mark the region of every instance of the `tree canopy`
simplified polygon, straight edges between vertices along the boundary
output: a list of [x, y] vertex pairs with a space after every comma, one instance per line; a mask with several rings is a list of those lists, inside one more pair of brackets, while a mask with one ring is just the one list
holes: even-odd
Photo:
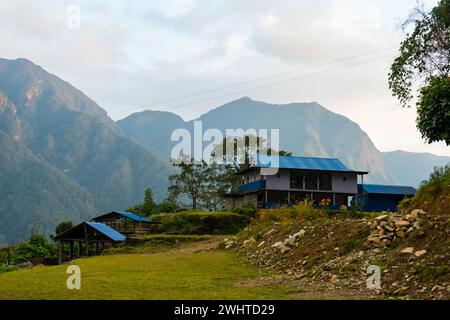
[[[440, 141], [445, 141], [448, 146], [450, 142], [450, 22], [450, 0], [442, 0], [429, 12], [425, 12], [422, 6], [417, 6], [403, 25], [405, 30], [413, 25], [412, 32], [406, 34], [406, 39], [401, 43], [399, 55], [391, 66], [389, 77], [389, 86], [394, 96], [398, 98], [402, 107], [410, 107], [412, 101], [416, 98], [417, 116], [416, 124], [423, 138], [429, 143]], [[413, 94], [417, 85], [417, 95]]]

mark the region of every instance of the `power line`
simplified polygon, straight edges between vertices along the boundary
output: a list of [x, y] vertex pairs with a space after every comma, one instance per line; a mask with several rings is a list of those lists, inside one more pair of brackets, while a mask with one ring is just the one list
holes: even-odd
[[[184, 99], [203, 95], [244, 85], [262, 81], [298, 72], [309, 70], [328, 65], [346, 61], [361, 57], [394, 49], [396, 47], [394, 46], [382, 49], [371, 51], [334, 60], [291, 70], [285, 72], [273, 74], [262, 77], [223, 86], [193, 93], [179, 96], [173, 98], [169, 98], [156, 101], [138, 106], [123, 109], [108, 113], [113, 114], [145, 108], [146, 107], [155, 106]], [[98, 115], [71, 121], [35, 129], [35, 133], [41, 131], [67, 125], [69, 123], [74, 123], [81, 122], [93, 119], [108, 117], [108, 115]], [[170, 110], [169, 108], [164, 110]]]
[[[200, 103], [207, 102], [238, 94], [282, 84], [310, 77], [332, 72], [335, 71], [375, 61], [390, 57], [393, 55], [384, 55], [378, 57], [365, 60], [330, 69], [316, 72], [304, 75], [294, 77], [258, 86], [253, 87], [231, 92], [225, 94], [203, 99], [185, 103], [174, 106], [170, 108], [166, 108], [165, 110], [173, 110], [181, 108], [187, 106]], [[104, 122], [99, 122], [94, 125], [90, 125], [83, 127], [78, 127], [67, 130], [53, 132], [53, 134], [57, 134], [62, 133], [69, 132], [77, 130], [81, 130], [104, 125], [111, 124], [112, 120], [108, 118], [108, 120]], [[46, 139], [49, 132], [47, 132], [40, 136], [35, 137], [32, 139], [25, 139], [31, 142], [35, 142], [44, 139]], [[145, 114], [140, 113], [138, 114], [134, 114], [128, 117], [132, 119], [139, 117], [145, 116]], [[83, 119], [84, 122], [90, 119]]]

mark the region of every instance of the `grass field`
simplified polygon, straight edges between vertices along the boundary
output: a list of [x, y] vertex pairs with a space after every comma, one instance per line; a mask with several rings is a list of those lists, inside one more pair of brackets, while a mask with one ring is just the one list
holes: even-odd
[[194, 250], [179, 249], [154, 253], [123, 254], [93, 257], [75, 260], [71, 263], [79, 266], [81, 270], [81, 290], [67, 290], [66, 282], [68, 275], [66, 271], [68, 265], [34, 267], [36, 268], [14, 271], [0, 274], [0, 299], [288, 299], [299, 291], [261, 281], [267, 278], [268, 274], [263, 272], [239, 259], [234, 253], [221, 250], [212, 250], [201, 252]]

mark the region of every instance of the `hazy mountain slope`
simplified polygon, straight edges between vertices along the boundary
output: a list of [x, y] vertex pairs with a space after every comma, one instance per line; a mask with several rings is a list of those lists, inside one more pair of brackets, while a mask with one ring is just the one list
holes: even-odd
[[94, 211], [93, 201], [92, 197], [87, 190], [47, 163], [35, 156], [27, 148], [0, 130], [0, 192], [1, 196], [0, 207], [0, 246], [16, 242], [29, 236], [31, 228], [39, 226], [41, 231], [52, 232], [56, 224], [65, 219], [69, 219], [76, 222], [91, 215]]
[[427, 179], [435, 166], [444, 166], [450, 163], [450, 157], [433, 155], [429, 153], [416, 153], [401, 151], [395, 151], [391, 152], [383, 152], [382, 157], [386, 167], [389, 171], [390, 175], [393, 179], [393, 183], [411, 185], [417, 187], [421, 181]]
[[156, 199], [161, 199], [165, 194], [168, 183], [167, 178], [171, 169], [169, 165], [156, 157], [148, 150], [140, 146], [121, 134], [114, 121], [110, 119], [102, 108], [76, 88], [25, 59], [10, 60], [0, 59], [0, 89], [3, 93], [4, 106], [0, 110], [0, 124], [0, 128], [23, 143], [35, 153], [85, 187], [94, 197], [94, 205], [99, 212], [115, 209], [123, 209], [142, 200], [144, 189], [152, 186]]
[[[276, 128], [280, 129], [280, 144], [283, 149], [291, 151], [296, 155], [305, 155], [329, 157], [338, 157], [351, 168], [371, 171], [370, 180], [377, 182], [389, 182], [390, 178], [385, 170], [381, 155], [365, 132], [361, 130], [358, 125], [347, 118], [334, 113], [315, 103], [297, 103], [282, 105], [276, 105], [255, 101], [248, 98], [244, 98], [231, 102], [210, 111], [199, 118], [203, 123], [203, 129], [218, 128], [225, 134], [226, 129], [244, 128], [267, 129]], [[188, 128], [192, 133], [193, 121], [183, 123], [178, 116], [167, 112], [161, 113], [148, 112], [140, 114], [134, 114], [118, 122], [118, 124], [128, 136], [165, 158], [169, 157], [171, 148], [176, 144], [170, 141], [170, 133], [177, 128]]]
[[224, 105], [203, 115], [198, 119], [203, 121], [204, 128], [218, 128], [222, 130], [229, 128], [266, 128], [280, 128], [280, 148], [290, 151], [295, 155], [304, 155], [328, 157], [336, 157], [340, 159], [351, 168], [371, 171], [371, 181], [388, 181], [389, 178], [386, 173], [380, 154], [366, 133], [354, 122], [345, 117], [332, 112], [315, 102], [311, 103], [295, 103], [283, 105], [275, 105], [252, 100], [248, 98], [243, 98]]
[[153, 111], [142, 111], [144, 112], [135, 113], [117, 122], [118, 125], [124, 134], [148, 149], [153, 151], [155, 155], [167, 161], [170, 161], [171, 143], [170, 143], [172, 131], [177, 128], [185, 128], [188, 126], [181, 117], [175, 114], [169, 112]]

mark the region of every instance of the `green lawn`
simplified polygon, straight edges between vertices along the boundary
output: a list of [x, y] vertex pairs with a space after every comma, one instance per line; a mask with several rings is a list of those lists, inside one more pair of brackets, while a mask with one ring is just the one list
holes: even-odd
[[232, 252], [217, 250], [200, 253], [187, 250], [177, 250], [148, 254], [125, 254], [93, 257], [75, 260], [71, 263], [79, 266], [81, 270], [81, 290], [69, 290], [66, 286], [66, 280], [68, 276], [66, 272], [67, 265], [35, 268], [4, 273], [0, 274], [0, 299], [289, 299], [296, 291], [276, 285], [268, 285], [263, 281], [245, 281], [268, 276], [267, 274], [241, 260]]

